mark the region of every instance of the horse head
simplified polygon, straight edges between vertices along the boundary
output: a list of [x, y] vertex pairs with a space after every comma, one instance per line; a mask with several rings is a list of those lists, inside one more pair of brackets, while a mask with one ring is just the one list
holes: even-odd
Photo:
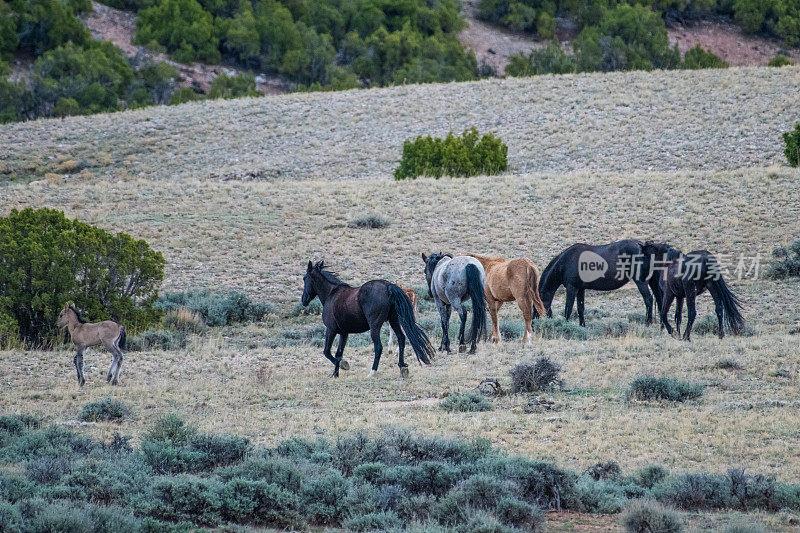
[[422, 258], [426, 268], [424, 270], [429, 293], [429, 295], [432, 299], [433, 295], [431, 289], [432, 277], [437, 265], [443, 258], [447, 257], [452, 259], [452, 255], [448, 253], [441, 253], [437, 254], [435, 253], [427, 256], [422, 252]]

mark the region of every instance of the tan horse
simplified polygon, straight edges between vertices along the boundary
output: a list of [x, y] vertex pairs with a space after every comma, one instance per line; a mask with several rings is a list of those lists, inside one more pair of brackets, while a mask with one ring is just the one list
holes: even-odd
[[67, 327], [72, 341], [76, 347], [76, 354], [74, 359], [79, 385], [83, 386], [85, 382], [83, 371], [83, 355], [86, 348], [103, 344], [111, 353], [113, 358], [111, 366], [107, 375], [107, 382], [117, 386], [120, 368], [123, 358], [122, 350], [125, 346], [126, 335], [124, 326], [112, 321], [104, 321], [96, 323], [85, 323], [76, 309], [67, 303], [61, 311], [58, 317], [57, 324], [59, 328]]
[[503, 258], [468, 254], [480, 261], [486, 273], [485, 294], [492, 321], [492, 340], [496, 343], [500, 341], [498, 314], [500, 308], [504, 302], [516, 301], [523, 314], [525, 329], [525, 333], [522, 340], [523, 344], [532, 344], [532, 310], [534, 306], [540, 316], [546, 316], [545, 309], [538, 290], [540, 275], [539, 270], [533, 262], [527, 259], [516, 259], [508, 261]]
[[[408, 297], [411, 303], [413, 312], [414, 319], [416, 320], [417, 315], [418, 303], [417, 295], [414, 289], [407, 289], [398, 283], [398, 285]], [[392, 328], [389, 328], [389, 335], [387, 349], [390, 353], [392, 348], [393, 342], [393, 332]], [[399, 351], [399, 345], [398, 347], [398, 353]]]

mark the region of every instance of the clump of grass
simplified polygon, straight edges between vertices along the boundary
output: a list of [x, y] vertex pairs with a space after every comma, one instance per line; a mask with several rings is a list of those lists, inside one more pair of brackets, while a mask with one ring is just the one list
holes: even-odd
[[473, 392], [466, 393], [454, 393], [449, 395], [440, 403], [440, 407], [444, 410], [450, 412], [480, 412], [492, 410], [492, 405], [483, 395]]
[[765, 274], [768, 278], [777, 279], [783, 279], [793, 277], [800, 277], [800, 239], [787, 247], [781, 247], [775, 248], [772, 253], [773, 260], [767, 268]]
[[162, 321], [162, 325], [167, 329], [192, 333], [201, 333], [205, 331], [207, 327], [200, 314], [183, 306], [181, 306], [175, 309], [171, 309], [166, 312]]
[[733, 370], [738, 371], [743, 369], [741, 364], [735, 360], [727, 358], [717, 361], [715, 366], [719, 369], [728, 370]]
[[85, 404], [82, 408], [78, 416], [80, 420], [88, 422], [111, 421], [119, 422], [129, 415], [129, 410], [125, 404], [121, 401], [109, 398], [106, 398], [99, 401]]
[[529, 362], [522, 362], [514, 366], [510, 373], [512, 381], [512, 391], [516, 393], [540, 391], [545, 389], [558, 382], [561, 369], [560, 365], [556, 364], [546, 357], [541, 357], [533, 363]]
[[165, 351], [178, 350], [185, 348], [188, 344], [189, 340], [187, 332], [182, 330], [173, 331], [163, 330], [147, 330], [129, 338], [127, 344], [127, 350], [132, 351], [138, 351], [161, 350]]
[[686, 382], [671, 378], [658, 378], [650, 376], [640, 376], [631, 383], [628, 393], [628, 398], [631, 399], [644, 401], [655, 400], [664, 400], [678, 402], [699, 398], [703, 392], [703, 385]]
[[752, 522], [740, 519], [735, 522], [729, 525], [725, 528], [724, 533], [765, 533], [766, 531], [762, 525]]
[[628, 321], [616, 320], [614, 321], [606, 321], [593, 323], [590, 325], [590, 329], [595, 336], [614, 337], [623, 337], [628, 334], [630, 325]]
[[388, 227], [391, 223], [380, 215], [375, 213], [351, 220], [348, 224], [348, 227], [363, 229], [382, 229]]
[[621, 521], [628, 533], [680, 533], [683, 529], [683, 525], [679, 514], [673, 510], [657, 502], [650, 500], [634, 500], [625, 506]]
[[540, 335], [546, 339], [557, 339], [562, 338], [566, 339], [583, 340], [587, 339], [589, 335], [586, 329], [582, 327], [575, 321], [569, 322], [564, 317], [552, 318], [542, 317], [532, 321], [532, 326], [533, 332]]

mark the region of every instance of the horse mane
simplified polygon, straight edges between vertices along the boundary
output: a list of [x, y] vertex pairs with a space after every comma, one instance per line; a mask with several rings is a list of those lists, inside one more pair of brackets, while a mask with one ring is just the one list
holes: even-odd
[[343, 281], [337, 276], [335, 272], [329, 270], [320, 262], [317, 269], [326, 281], [334, 285], [339, 286], [344, 286], [349, 287], [350, 285]]
[[567, 251], [573, 247], [569, 247], [561, 252], [550, 261], [540, 276], [540, 287], [546, 288], [550, 282], [549, 279], [556, 267], [560, 262], [563, 257]]
[[83, 318], [78, 310], [73, 305], [69, 305], [69, 309], [73, 311], [74, 312], [79, 323], [83, 324], [87, 322], [83, 319]]

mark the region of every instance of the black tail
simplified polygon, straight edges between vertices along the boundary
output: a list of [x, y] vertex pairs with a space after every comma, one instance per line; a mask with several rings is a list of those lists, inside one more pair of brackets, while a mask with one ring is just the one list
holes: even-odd
[[426, 334], [415, 322], [413, 308], [408, 297], [401, 288], [394, 284], [389, 284], [389, 295], [390, 301], [394, 309], [397, 313], [402, 327], [419, 361], [429, 365], [434, 357], [435, 352]]
[[738, 297], [731, 292], [721, 275], [714, 276], [708, 280], [709, 290], [716, 304], [721, 300], [723, 307], [725, 321], [734, 334], [738, 334], [742, 332], [745, 324], [745, 320], [741, 314], [742, 304]]
[[126, 334], [125, 327], [121, 325], [120, 326], [120, 331], [121, 329], [118, 345], [122, 350], [126, 349]]
[[487, 334], [487, 306], [485, 298], [484, 285], [481, 281], [480, 270], [473, 264], [468, 264], [465, 268], [467, 283], [467, 289], [472, 303], [473, 313], [469, 342], [475, 342], [486, 339]]

